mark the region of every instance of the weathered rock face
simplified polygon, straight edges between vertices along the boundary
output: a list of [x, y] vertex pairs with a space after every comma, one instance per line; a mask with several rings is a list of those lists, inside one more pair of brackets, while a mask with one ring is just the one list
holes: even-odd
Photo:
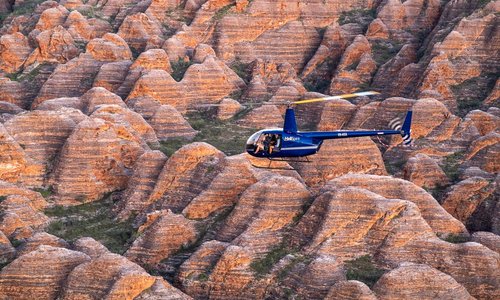
[[[301, 207], [310, 198], [310, 194], [303, 184], [294, 178], [278, 176], [270, 176], [263, 179], [246, 189], [238, 201], [236, 206], [226, 220], [218, 235], [218, 239], [224, 241], [229, 241], [233, 240], [233, 244], [241, 246], [248, 250], [254, 251], [258, 253], [264, 253], [268, 251], [272, 245], [278, 244], [281, 240], [280, 231], [293, 221], [294, 217], [298, 214]], [[288, 193], [283, 193], [284, 189]], [[253, 221], [248, 222], [249, 218]]]
[[194, 130], [191, 126], [177, 110], [173, 107], [169, 105], [162, 105], [154, 111], [154, 113], [148, 121], [154, 130], [159, 140], [167, 140], [170, 138], [182, 138], [191, 139], [195, 137], [198, 131]]
[[[219, 100], [244, 87], [245, 83], [228, 66], [209, 55], [202, 64], [194, 64], [189, 67], [180, 82], [176, 82], [167, 72], [159, 70], [154, 70], [147, 73], [139, 78], [129, 96], [131, 98], [142, 96], [150, 96], [160, 103], [172, 105], [183, 114], [188, 106], [199, 104], [215, 103]], [[198, 95], [203, 95], [202, 100]]]
[[301, 163], [291, 163], [299, 173], [309, 186], [320, 186], [332, 179], [348, 173], [361, 173], [383, 175], [387, 174], [385, 168], [380, 152], [375, 143], [369, 138], [359, 138], [355, 139], [338, 139], [324, 142], [321, 148], [320, 152], [310, 158], [311, 163], [299, 164]]
[[1, 123], [0, 125], [0, 179], [9, 182], [17, 182], [24, 171], [26, 164], [26, 157], [24, 151], [20, 145], [13, 139]]
[[147, 143], [153, 144], [157, 144], [158, 140], [152, 127], [143, 119], [141, 115], [130, 110], [117, 105], [99, 105], [91, 115], [92, 118], [97, 118], [102, 119], [109, 122], [117, 125], [121, 125], [126, 128], [139, 139]]
[[113, 124], [97, 118], [93, 118], [80, 123], [67, 140], [61, 152], [59, 160], [54, 172], [53, 185], [56, 193], [61, 203], [76, 204], [96, 200], [106, 193], [119, 189], [125, 188], [133, 166], [138, 157], [144, 152], [140, 140], [123, 125]]
[[5, 235], [12, 239], [17, 239], [28, 238], [33, 234], [35, 230], [42, 230], [48, 223], [49, 219], [41, 212], [48, 204], [39, 193], [2, 181], [0, 181], [0, 197], [5, 198], [0, 203], [1, 218], [0, 229]]
[[500, 253], [500, 236], [490, 232], [476, 232], [472, 234], [472, 241], [479, 243], [498, 253]]
[[30, 46], [27, 38], [21, 33], [18, 32], [10, 35], [2, 35], [0, 38], [0, 70], [9, 73], [13, 73], [19, 70], [19, 69], [28, 57], [32, 50]]
[[59, 25], [63, 24], [66, 18], [69, 13], [65, 7], [59, 5], [54, 7], [43, 10], [37, 23], [35, 29], [42, 31], [51, 29]]
[[245, 127], [254, 128], [272, 128], [282, 126], [284, 121], [280, 110], [274, 105], [264, 105], [260, 107], [253, 110], [249, 113], [242, 119], [238, 120], [238, 124]]
[[156, 185], [150, 197], [151, 202], [155, 201], [155, 207], [165, 209], [170, 209], [174, 212], [181, 212], [190, 202], [195, 197], [206, 188], [219, 172], [222, 168], [224, 163], [224, 154], [212, 146], [205, 143], [192, 143], [181, 148], [171, 156], [163, 168], [160, 174]]
[[443, 171], [439, 166], [436, 161], [424, 154], [417, 154], [417, 155], [409, 159], [404, 168], [404, 179], [412, 182], [417, 185], [421, 187], [428, 188], [433, 188], [441, 186], [447, 186], [449, 183], [449, 179]]
[[90, 257], [82, 253], [62, 248], [58, 248], [49, 246], [41, 246], [36, 250], [28, 253], [18, 258], [0, 271], [0, 293], [8, 298], [25, 299], [32, 297], [39, 299], [55, 299], [62, 290], [65, 278], [71, 272], [73, 268], [86, 261], [90, 261]]
[[156, 278], [155, 282], [149, 289], [144, 291], [138, 296], [133, 299], [142, 300], [189, 300], [193, 299], [172, 286], [166, 281], [160, 278]]
[[164, 50], [160, 49], [151, 49], [141, 53], [139, 56], [130, 67], [127, 75], [125, 79], [117, 90], [117, 94], [124, 98], [126, 98], [129, 94], [137, 80], [141, 77], [142, 73], [148, 71], [156, 69], [163, 70], [167, 72], [167, 73], [171, 73], [172, 71], [168, 55]]
[[479, 131], [479, 133], [483, 136], [493, 131], [497, 130], [500, 126], [500, 117], [494, 115], [480, 110], [473, 110], [465, 116], [465, 119], [472, 119], [475, 126]]
[[[413, 298], [426, 299], [433, 299], [437, 298], [444, 299], [474, 299], [463, 286], [458, 283], [450, 276], [426, 265], [404, 264], [403, 265], [383, 275], [373, 289], [376, 295], [381, 299], [409, 299]], [[408, 284], [408, 278], [411, 278], [411, 284]]]
[[115, 105], [120, 106], [125, 108], [126, 105], [119, 96], [102, 87], [94, 87], [89, 90], [84, 94], [80, 98], [83, 107], [82, 111], [89, 115], [95, 111], [98, 106], [103, 105]]
[[[498, 65], [489, 61], [494, 57], [482, 54], [490, 51], [491, 44], [498, 43], [498, 36], [485, 34], [494, 24], [494, 14], [499, 9], [493, 5], [486, 6], [480, 13], [473, 13], [467, 18], [459, 18], [455, 10], [460, 9], [470, 14], [472, 10], [466, 3], [450, 3], [446, 8], [441, 21], [449, 34], [440, 42], [435, 41], [432, 48], [433, 58], [426, 67], [419, 90], [420, 92], [429, 89], [435, 90], [442, 95], [442, 99], [452, 110], [458, 106], [468, 105], [470, 92], [467, 83], [470, 79], [476, 85], [486, 87], [488, 78], [481, 76], [481, 72], [498, 69]], [[456, 19], [448, 24], [454, 17]], [[467, 63], [463, 59], [467, 57]]]
[[[494, 298], [497, 288], [491, 279], [495, 276], [500, 257], [494, 252], [476, 243], [451, 244], [436, 238], [431, 228], [420, 214], [416, 205], [408, 201], [393, 199], [396, 198], [411, 199], [404, 195], [387, 195], [391, 200], [363, 189], [348, 187], [344, 189], [338, 185], [317, 198], [300, 222], [294, 238], [305, 243], [305, 251], [327, 255], [332, 255], [343, 260], [348, 260], [363, 254], [370, 254], [380, 263], [393, 269], [405, 261], [428, 265], [434, 268], [440, 268], [445, 273], [450, 275], [474, 297]], [[463, 270], [474, 270], [474, 278], [470, 277], [471, 272]], [[390, 184], [376, 184], [385, 188]], [[400, 185], [395, 188], [399, 191], [404, 190]], [[468, 255], [456, 255], [461, 251]], [[366, 179], [374, 176], [362, 175]], [[343, 180], [339, 178], [331, 182]], [[361, 216], [356, 218], [353, 213]]]
[[500, 150], [500, 134], [496, 132], [490, 132], [490, 133], [473, 141], [469, 147], [467, 152], [466, 159], [469, 160], [469, 165], [479, 167], [484, 170], [491, 173], [498, 173], [500, 170], [500, 163], [498, 159], [498, 155]]
[[120, 255], [114, 254], [108, 252], [80, 265], [73, 269], [66, 279], [63, 297], [65, 299], [99, 298], [116, 299], [133, 299], [143, 291], [148, 289], [155, 282], [155, 278], [151, 276], [143, 269]]
[[367, 285], [361, 282], [353, 280], [347, 281], [342, 281], [334, 285], [330, 290], [327, 295], [324, 299], [327, 300], [332, 300], [336, 299], [343, 300], [353, 300], [357, 299], [362, 300], [376, 300], [377, 298]]
[[64, 26], [72, 36], [74, 40], [81, 42], [86, 42], [95, 38], [101, 38], [105, 33], [113, 31], [110, 25], [107, 21], [94, 18], [88, 20], [79, 12], [73, 9], [69, 14], [65, 22]]
[[69, 32], [60, 25], [52, 29], [46, 30], [36, 36], [36, 40], [38, 47], [34, 50], [26, 61], [26, 65], [30, 65], [36, 63], [49, 63], [54, 62], [65, 63], [75, 57], [79, 54], [79, 50], [74, 44], [73, 38]]
[[32, 106], [36, 107], [45, 100], [64, 97], [79, 97], [92, 87], [93, 81], [100, 68], [103, 63], [94, 59], [88, 54], [81, 54], [80, 56], [71, 60], [67, 63], [58, 65], [54, 71], [42, 87]]
[[147, 215], [146, 222], [138, 229], [142, 234], [134, 242], [124, 256], [129, 259], [142, 265], [153, 266], [170, 255], [195, 242], [198, 234], [196, 227], [196, 221], [191, 221], [180, 215], [175, 214], [168, 210], [155, 211]]
[[390, 199], [404, 199], [415, 203], [420, 211], [423, 217], [435, 233], [448, 233], [452, 234], [467, 233], [467, 231], [462, 223], [455, 219], [443, 209], [435, 199], [423, 189], [409, 182], [403, 180], [385, 176], [363, 175], [354, 175], [346, 175], [331, 181], [324, 187], [324, 190], [334, 190], [342, 187], [355, 186], [369, 190]]
[[[53, 299], [57, 298], [66, 299], [134, 299], [139, 295], [152, 297], [147, 299], [160, 299], [163, 294], [167, 292], [172, 293], [168, 299], [191, 299], [161, 279], [150, 276], [144, 269], [123, 257], [109, 252], [105, 247], [91, 238], [83, 238], [76, 241], [73, 247], [79, 251], [74, 251], [63, 248], [69, 246], [65, 242], [47, 234], [39, 234], [28, 240], [23, 246], [21, 256], [4, 268], [0, 274], [0, 290], [3, 296], [8, 298], [27, 299], [32, 296], [42, 299]], [[47, 244], [62, 243], [62, 247], [56, 247]], [[28, 249], [36, 244], [41, 244], [37, 249]]]
[[123, 201], [122, 207], [120, 207], [119, 218], [125, 218], [134, 213], [138, 213], [144, 210], [150, 202], [148, 202], [149, 196], [153, 190], [157, 181], [159, 175], [167, 159], [165, 155], [159, 151], [147, 151], [137, 159], [133, 170], [133, 174], [128, 183], [127, 188], [122, 195]]
[[[262, 179], [245, 190], [228, 217], [223, 223], [218, 231], [216, 240], [204, 243], [181, 267], [179, 277], [186, 289], [197, 297], [206, 297], [211, 294], [226, 298], [243, 297], [253, 297], [262, 298], [264, 294], [264, 288], [267, 284], [256, 279], [250, 264], [257, 259], [263, 257], [278, 245], [285, 243], [283, 235], [288, 227], [293, 223], [301, 208], [310, 199], [310, 194], [304, 184], [293, 178], [273, 175], [269, 174]], [[203, 280], [207, 277], [208, 281]]]
[[217, 118], [220, 120], [227, 120], [233, 117], [234, 116], [239, 112], [243, 110], [243, 106], [237, 101], [230, 98], [226, 98], [221, 101], [221, 102], [217, 112]]
[[28, 108], [31, 104], [32, 96], [30, 92], [26, 90], [26, 85], [21, 82], [14, 81], [4, 77], [0, 77], [0, 94], [2, 97], [2, 101], [8, 102], [18, 106], [22, 108]]
[[[202, 193], [195, 197], [183, 211], [184, 216], [193, 219], [202, 219], [217, 211], [231, 206], [237, 202], [238, 196], [242, 193], [252, 184], [256, 182], [261, 175], [253, 168], [247, 160], [240, 156], [233, 156], [225, 159], [225, 167], [212, 181], [208, 187]], [[238, 173], [237, 177], [233, 176]]]
[[323, 109], [318, 126], [318, 130], [325, 131], [330, 131], [339, 130], [343, 128], [347, 123], [352, 115], [356, 110], [356, 106], [353, 104], [346, 100], [334, 100], [326, 103]]
[[442, 203], [443, 208], [445, 209], [456, 218], [465, 224], [467, 224], [470, 217], [481, 204], [484, 200], [493, 195], [495, 188], [494, 184], [489, 184], [491, 182], [481, 177], [472, 177], [458, 183], [450, 188], [452, 189], [446, 194]]
[[17, 256], [21, 256], [28, 253], [36, 250], [39, 246], [43, 245], [61, 248], [65, 248], [69, 249], [70, 247], [68, 243], [62, 239], [47, 233], [42, 232], [35, 234], [31, 237], [26, 240], [17, 250]]
[[119, 28], [118, 33], [129, 45], [129, 46], [137, 51], [141, 51], [145, 48], [147, 43], [150, 38], [154, 36], [161, 35], [162, 33], [160, 25], [149, 18], [146, 14], [142, 13], [127, 16]]
[[110, 33], [106, 33], [102, 38], [97, 38], [92, 40], [87, 44], [86, 51], [88, 53], [96, 60], [101, 61], [114, 61], [130, 59], [132, 58], [132, 54], [126, 42], [119, 36], [115, 34]]
[[15, 257], [16, 253], [16, 250], [11, 243], [5, 234], [1, 231], [0, 232], [0, 263], [4, 264], [4, 263], [8, 262]]
[[86, 117], [80, 111], [72, 109], [63, 109], [56, 111], [51, 111], [37, 110], [24, 113], [17, 115], [4, 124], [10, 134], [23, 148], [26, 157], [30, 159], [29, 167], [25, 170], [21, 180], [26, 184], [30, 186], [40, 186], [44, 184], [46, 175], [53, 167], [58, 154], [66, 140], [81, 120]]
[[372, 76], [375, 72], [377, 68], [376, 62], [374, 60], [371, 55], [371, 46], [367, 39], [364, 36], [360, 35], [356, 37], [351, 45], [347, 47], [339, 64], [336, 73], [333, 78], [329, 88], [330, 94], [345, 93], [353, 92], [361, 84], [366, 83], [371, 81]]
[[[221, 257], [225, 250], [230, 244], [214, 240], [204, 243], [199, 247], [195, 253], [194, 253], [180, 266], [179, 271], [178, 278], [182, 283], [183, 289], [190, 295], [198, 295], [196, 296], [208, 295], [209, 291], [209, 287], [205, 283], [198, 280], [209, 275], [210, 272]], [[196, 280], [189, 280], [190, 278]]]
[[112, 62], [104, 64], [100, 69], [94, 80], [93, 87], [102, 87], [114, 93], [116, 93], [125, 80], [128, 74], [130, 66], [132, 65], [132, 61], [126, 60], [121, 60], [123, 61]]

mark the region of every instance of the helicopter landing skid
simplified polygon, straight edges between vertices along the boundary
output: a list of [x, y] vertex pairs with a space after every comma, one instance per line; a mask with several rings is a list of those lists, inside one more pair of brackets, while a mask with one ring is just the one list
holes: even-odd
[[268, 158], [269, 162], [268, 166], [258, 166], [254, 164], [251, 166], [262, 169], [279, 170], [284, 170], [291, 171], [296, 169], [292, 167], [287, 168], [283, 167], [271, 167], [271, 165], [273, 161], [280, 162], [290, 162], [307, 163], [311, 163], [311, 162], [307, 157], [303, 157], [306, 159], [300, 159], [300, 156], [299, 159], [295, 159], [277, 158]]
[[267, 159], [271, 161], [286, 162], [294, 162], [307, 163], [311, 163], [311, 162], [307, 156], [303, 156], [305, 157], [297, 157], [297, 159], [289, 158], [269, 158]]

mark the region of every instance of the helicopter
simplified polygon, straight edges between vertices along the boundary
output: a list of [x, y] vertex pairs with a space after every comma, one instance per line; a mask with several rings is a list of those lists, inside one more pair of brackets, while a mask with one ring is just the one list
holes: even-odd
[[[281, 161], [298, 162], [309, 162], [308, 156], [316, 154], [320, 149], [324, 140], [333, 139], [369, 136], [394, 135], [398, 134], [402, 136], [404, 145], [410, 145], [412, 141], [411, 136], [411, 132], [412, 110], [408, 111], [402, 125], [399, 119], [395, 119], [390, 122], [391, 130], [373, 130], [367, 131], [363, 130], [349, 131], [344, 130], [334, 131], [298, 131], [293, 105], [350, 98], [362, 96], [367, 96], [378, 95], [378, 92], [370, 91], [349, 94], [289, 102], [286, 110], [283, 128], [273, 128], [260, 130], [251, 135], [247, 140], [245, 148], [248, 154], [255, 157]], [[305, 160], [297, 160], [297, 158], [305, 158]]]

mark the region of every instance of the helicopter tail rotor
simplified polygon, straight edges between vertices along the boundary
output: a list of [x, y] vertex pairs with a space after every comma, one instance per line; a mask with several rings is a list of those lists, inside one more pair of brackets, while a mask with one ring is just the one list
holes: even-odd
[[403, 122], [398, 118], [396, 118], [390, 121], [389, 125], [391, 129], [396, 130], [401, 132], [401, 135], [403, 139], [403, 145], [405, 146], [409, 146], [412, 144], [413, 140], [411, 137], [411, 129], [412, 115], [412, 111], [408, 111], [405, 118], [404, 122]]

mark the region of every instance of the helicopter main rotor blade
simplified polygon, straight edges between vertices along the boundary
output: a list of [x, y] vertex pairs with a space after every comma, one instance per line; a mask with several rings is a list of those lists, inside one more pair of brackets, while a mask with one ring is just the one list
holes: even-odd
[[301, 104], [317, 102], [334, 100], [352, 98], [354, 97], [365, 96], [377, 95], [381, 93], [379, 93], [374, 91], [368, 91], [364, 92], [360, 92], [348, 94], [339, 95], [335, 96], [330, 96], [326, 97], [318, 98], [303, 100], [292, 102], [289, 104]]

